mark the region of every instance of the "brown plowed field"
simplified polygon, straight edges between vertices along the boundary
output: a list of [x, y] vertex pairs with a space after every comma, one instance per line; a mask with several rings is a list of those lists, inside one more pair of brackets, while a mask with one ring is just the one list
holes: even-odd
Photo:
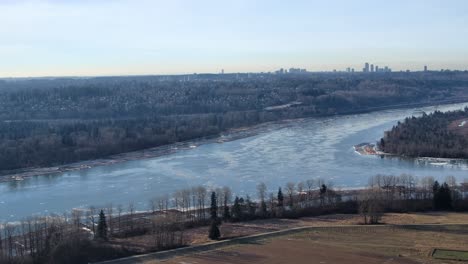
[[[440, 248], [462, 250], [468, 250], [468, 229], [461, 227], [446, 226], [434, 229], [430, 228], [422, 230], [398, 227], [378, 228], [354, 228], [350, 227], [325, 229], [321, 231], [305, 231], [301, 233], [249, 243], [237, 245], [191, 255], [178, 257], [163, 261], [156, 261], [147, 263], [188, 264], [243, 263], [262, 263], [269, 264], [292, 263], [343, 264], [366, 263], [400, 263], [404, 264], [417, 263], [459, 263], [461, 262], [433, 259], [430, 255], [433, 248]], [[389, 214], [384, 217], [387, 223], [401, 224], [432, 223], [466, 223], [468, 214], [444, 213], [427, 214]], [[310, 218], [300, 220], [301, 225], [321, 225], [325, 223], [332, 224], [347, 224], [356, 223], [359, 218], [335, 215], [315, 221]]]

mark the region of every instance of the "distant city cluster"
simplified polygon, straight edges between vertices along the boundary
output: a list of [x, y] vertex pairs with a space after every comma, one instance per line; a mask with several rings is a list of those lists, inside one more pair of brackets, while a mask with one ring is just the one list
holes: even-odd
[[[371, 64], [367, 62], [364, 65], [363, 69], [362, 67], [362, 72], [367, 73], [383, 73], [392, 72], [392, 70], [390, 67], [386, 66], [380, 67], [377, 65]], [[346, 67], [346, 72], [350, 73], [354, 73], [355, 71], [355, 69], [350, 67]], [[423, 69], [424, 72], [428, 72], [428, 67], [425, 65]], [[410, 70], [405, 70], [407, 71], [399, 71], [402, 72], [410, 72]], [[440, 71], [448, 71], [443, 69]], [[336, 72], [336, 70], [333, 71]]]
[[[366, 62], [363, 67], [361, 72], [366, 73], [388, 73], [392, 72], [392, 69], [388, 66], [382, 66], [376, 65]], [[276, 71], [273, 73], [278, 74], [292, 74], [311, 73], [304, 69], [298, 68], [294, 68], [286, 69], [282, 68]], [[349, 67], [348, 67], [347, 67], [344, 72], [350, 73], [358, 72], [353, 68]], [[426, 72], [428, 71], [428, 67], [424, 65], [423, 71]], [[338, 71], [334, 68], [333, 72], [342, 72], [344, 71]], [[405, 70], [407, 71], [399, 71], [402, 72], [410, 72], [410, 70]], [[224, 73], [224, 70], [222, 70], [222, 73]]]
[[[226, 76], [230, 76], [234, 75], [238, 79], [250, 78], [257, 75], [265, 77], [271, 74], [277, 75], [294, 74], [292, 75], [303, 74], [326, 73], [365, 73], [365, 74], [370, 73], [408, 73], [413, 72], [434, 73], [439, 71], [437, 70], [428, 70], [428, 66], [424, 65], [420, 70], [401, 70], [395, 71], [388, 66], [380, 66], [369, 62], [365, 62], [362, 69], [355, 70], [355, 68], [349, 67], [340, 70], [334, 69], [331, 71], [309, 71], [304, 68], [281, 68], [275, 71], [271, 72], [264, 72], [256, 73], [252, 72], [248, 73], [234, 73], [226, 74]], [[188, 81], [196, 78], [197, 74], [194, 73], [192, 78], [188, 75], [184, 75], [184, 81]], [[440, 72], [456, 72], [461, 70], [440, 69]], [[221, 69], [218, 73], [220, 75], [225, 75], [225, 70]]]
[[370, 64], [367, 62], [366, 62], [363, 69], [363, 72], [391, 72], [392, 70], [388, 66], [380, 67], [378, 65]]
[[306, 69], [296, 68], [290, 68], [289, 70], [281, 68], [282, 69], [280, 69], [274, 72], [277, 74], [289, 74], [287, 73], [291, 74], [306, 73], [307, 71]]

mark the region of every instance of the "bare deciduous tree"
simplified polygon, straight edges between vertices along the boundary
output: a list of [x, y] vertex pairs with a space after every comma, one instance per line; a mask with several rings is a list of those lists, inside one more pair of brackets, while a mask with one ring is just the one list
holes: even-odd
[[425, 199], [432, 199], [433, 193], [433, 186], [435, 181], [433, 176], [427, 176], [426, 177], [422, 177], [420, 180], [420, 186], [422, 194], [422, 198]]
[[359, 213], [363, 216], [364, 220], [364, 224], [378, 224], [383, 213], [382, 196], [382, 190], [377, 187], [370, 187], [360, 194], [359, 201]]
[[292, 209], [294, 206], [294, 201], [295, 187], [295, 183], [291, 182], [288, 182], [285, 189], [288, 196], [288, 204]]
[[111, 203], [106, 206], [106, 212], [108, 224], [109, 232], [109, 237], [112, 237], [114, 230], [114, 221], [113, 208], [113, 204]]

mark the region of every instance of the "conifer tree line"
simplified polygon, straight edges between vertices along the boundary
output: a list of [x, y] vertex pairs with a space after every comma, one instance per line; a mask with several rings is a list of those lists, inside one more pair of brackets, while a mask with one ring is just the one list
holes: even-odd
[[[424, 114], [420, 117], [415, 117], [407, 118], [402, 122], [400, 122], [389, 131], [386, 132], [384, 137], [378, 143], [379, 148], [385, 152], [412, 157], [427, 157], [450, 158], [457, 158], [464, 159], [468, 158], [468, 106], [464, 110], [445, 112], [436, 111], [430, 114]], [[464, 120], [467, 124], [462, 126]]]
[[223, 223], [272, 218], [296, 218], [304, 216], [317, 216], [325, 214], [341, 213], [360, 214], [365, 224], [378, 224], [384, 212], [401, 212], [445, 210], [468, 211], [468, 181], [458, 185], [454, 177], [449, 176], [441, 183], [432, 177], [419, 178], [406, 174], [398, 176], [388, 175], [377, 175], [369, 179], [368, 188], [357, 190], [340, 190], [333, 187], [333, 183], [318, 179], [312, 179], [297, 183], [290, 182], [277, 189], [269, 189], [265, 183], [257, 183], [257, 193], [254, 197], [234, 195], [228, 187], [210, 189], [200, 186], [178, 191], [170, 195], [165, 195], [151, 199], [146, 212], [137, 212], [133, 201], [126, 206], [109, 204], [103, 207], [90, 207], [85, 210], [73, 210], [71, 214], [65, 214], [61, 216], [33, 217], [25, 219], [18, 224], [4, 222], [0, 231], [0, 263], [82, 263], [137, 254], [128, 246], [114, 243], [120, 239], [145, 235], [151, 237], [153, 251], [175, 248], [187, 245], [186, 231], [195, 227], [208, 227], [206, 236], [213, 240], [224, 239], [223, 230]]
[[431, 176], [418, 178], [408, 174], [403, 174], [399, 176], [389, 175], [378, 175], [371, 177], [367, 188], [359, 193], [358, 198], [359, 213], [363, 216], [363, 222], [367, 224], [374, 224], [379, 223], [382, 214], [386, 212], [402, 212], [451, 210], [462, 211], [468, 211], [468, 178], [463, 183], [457, 184], [455, 176], [447, 176], [445, 180], [442, 184]]

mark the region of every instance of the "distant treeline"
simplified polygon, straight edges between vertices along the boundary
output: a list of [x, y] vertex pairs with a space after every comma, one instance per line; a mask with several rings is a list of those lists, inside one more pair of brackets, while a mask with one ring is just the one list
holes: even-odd
[[424, 113], [420, 118], [415, 117], [407, 118], [401, 124], [400, 122], [389, 131], [385, 133], [385, 136], [379, 141], [379, 146], [384, 152], [413, 157], [429, 157], [452, 158], [468, 158], [468, 124], [461, 125], [463, 120], [468, 120], [468, 107], [461, 111], [442, 112], [437, 111], [428, 115]]
[[[453, 73], [409, 74], [351, 75], [312, 74], [286, 76], [267, 74], [245, 75], [231, 75], [160, 77], [156, 76], [61, 79], [0, 80], [0, 171], [39, 166], [49, 166], [102, 157], [216, 134], [229, 129], [282, 119], [355, 112], [380, 107], [418, 103], [424, 104], [446, 100], [458, 101], [468, 94], [468, 72]], [[284, 105], [292, 102], [301, 102], [293, 106], [272, 110], [266, 107]]]

